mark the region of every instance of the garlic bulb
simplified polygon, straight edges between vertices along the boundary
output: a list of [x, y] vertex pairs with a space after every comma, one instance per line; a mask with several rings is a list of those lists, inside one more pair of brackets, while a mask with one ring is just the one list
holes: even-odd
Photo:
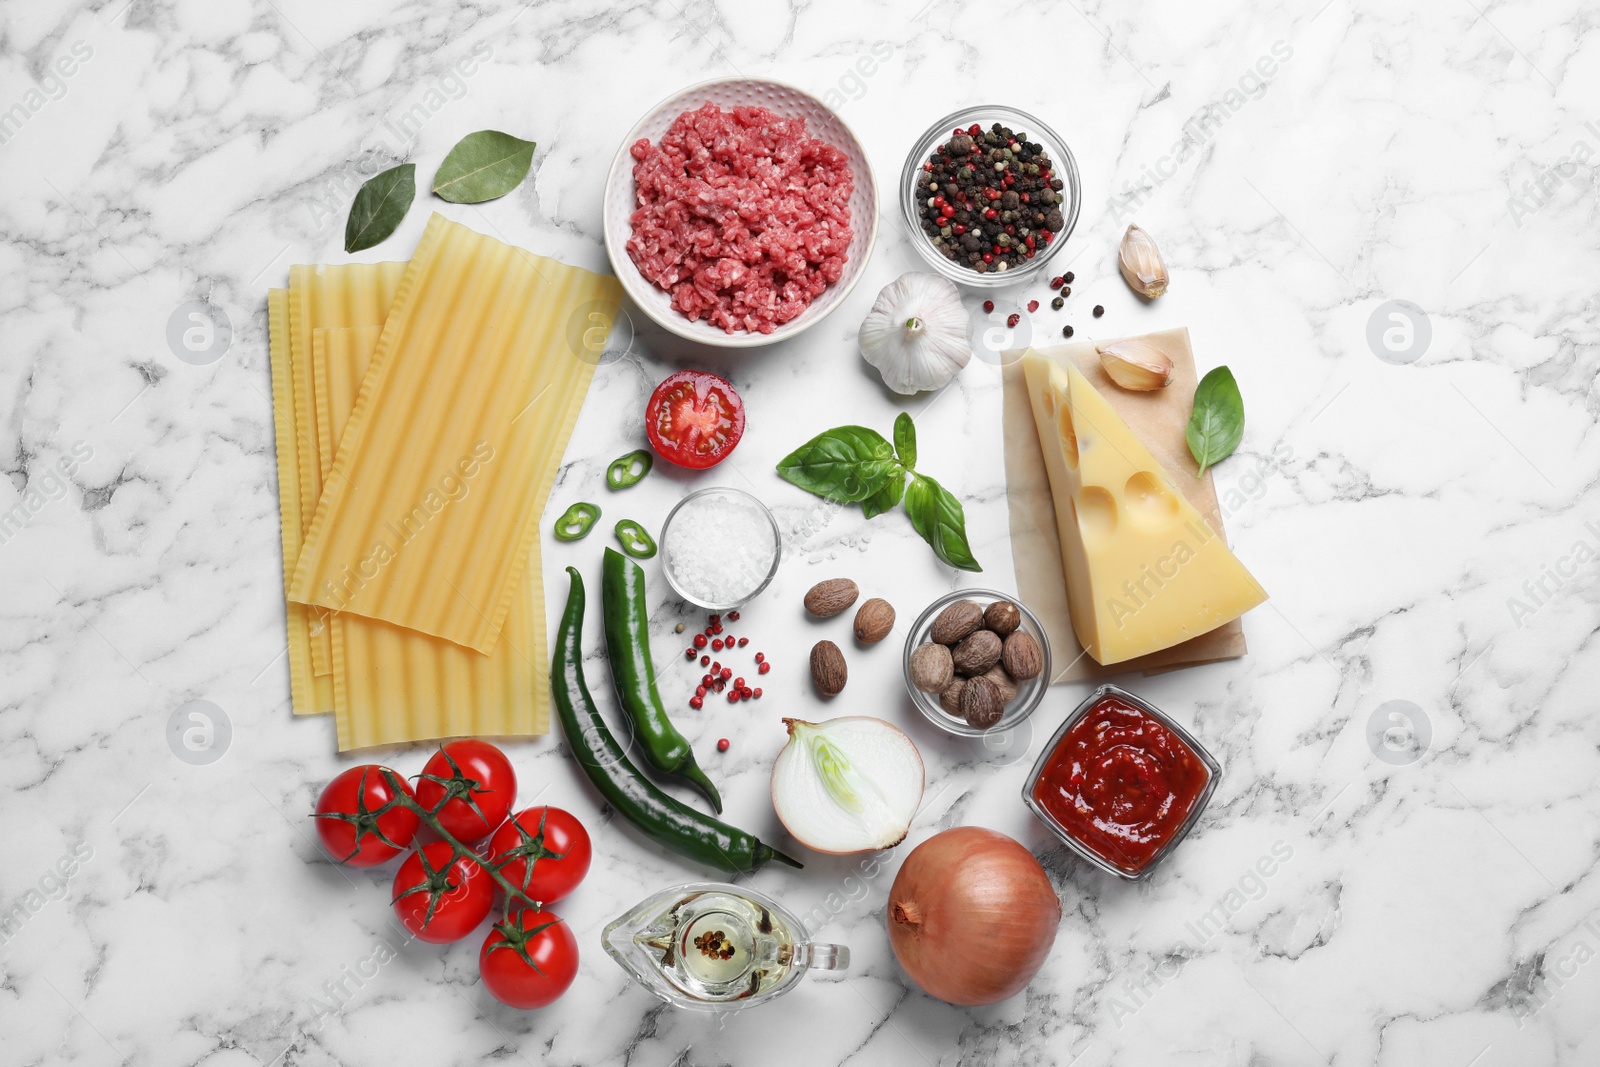
[[897, 393], [908, 394], [944, 387], [972, 357], [967, 334], [971, 321], [954, 283], [934, 274], [909, 272], [884, 288], [862, 323], [858, 338], [863, 358], [878, 370], [887, 386]]
[[1134, 391], [1151, 391], [1163, 388], [1170, 383], [1173, 371], [1173, 361], [1166, 353], [1148, 341], [1140, 338], [1112, 343], [1097, 347], [1102, 366], [1110, 378], [1120, 387]]
[[1121, 270], [1126, 281], [1139, 295], [1151, 299], [1161, 296], [1167, 291], [1169, 276], [1158, 248], [1148, 233], [1135, 225], [1129, 225], [1121, 243], [1119, 255]]

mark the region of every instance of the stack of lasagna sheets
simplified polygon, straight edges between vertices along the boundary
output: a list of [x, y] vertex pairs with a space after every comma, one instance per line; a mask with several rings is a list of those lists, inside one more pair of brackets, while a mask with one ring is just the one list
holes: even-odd
[[570, 267], [482, 235], [435, 214], [409, 263], [293, 266], [288, 289], [269, 292], [270, 345], [287, 607], [288, 655], [294, 713], [335, 713], [339, 750], [450, 736], [512, 736], [546, 733], [550, 714], [538, 523], [597, 362], [595, 339], [605, 337], [621, 296], [616, 278]]

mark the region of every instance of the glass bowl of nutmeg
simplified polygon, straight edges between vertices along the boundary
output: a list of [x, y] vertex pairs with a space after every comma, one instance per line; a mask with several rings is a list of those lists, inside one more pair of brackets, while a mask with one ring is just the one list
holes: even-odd
[[954, 591], [934, 601], [923, 611], [909, 631], [904, 652], [903, 671], [907, 689], [913, 702], [931, 723], [951, 734], [976, 738], [1006, 731], [1028, 718], [1040, 703], [1052, 677], [1049, 642], [1039, 621], [1020, 600], [999, 591], [971, 588]]

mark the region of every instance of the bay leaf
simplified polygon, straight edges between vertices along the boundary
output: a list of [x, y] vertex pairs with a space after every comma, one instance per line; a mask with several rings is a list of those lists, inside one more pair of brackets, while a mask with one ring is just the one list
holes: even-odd
[[391, 236], [404, 217], [415, 196], [414, 164], [404, 163], [379, 173], [362, 185], [352, 203], [345, 232], [344, 249], [347, 253], [357, 252], [376, 245]]
[[484, 130], [467, 135], [454, 146], [441, 164], [433, 180], [432, 191], [443, 199], [455, 203], [475, 204], [498, 198], [512, 191], [529, 174], [536, 142], [523, 140], [499, 131]]

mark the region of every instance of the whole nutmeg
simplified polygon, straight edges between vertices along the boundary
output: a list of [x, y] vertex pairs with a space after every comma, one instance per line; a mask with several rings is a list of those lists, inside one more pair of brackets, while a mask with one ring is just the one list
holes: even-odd
[[989, 630], [980, 629], [968, 635], [953, 649], [952, 656], [956, 672], [970, 678], [983, 674], [1000, 661], [1003, 649], [1002, 639]]
[[806, 593], [803, 603], [808, 613], [819, 618], [828, 618], [840, 614], [854, 604], [860, 594], [856, 582], [843, 578], [837, 578], [823, 581], [815, 585]]
[[1016, 683], [1001, 665], [996, 665], [982, 676], [990, 680], [997, 686], [1001, 693], [1003, 701], [1008, 704], [1016, 697], [1018, 690]]
[[1025, 681], [1036, 677], [1043, 668], [1043, 654], [1038, 642], [1026, 631], [1016, 630], [1004, 639], [1002, 661], [1006, 672], [1013, 678], [1019, 681]]
[[955, 676], [940, 694], [940, 706], [951, 715], [958, 716], [962, 715], [960, 703], [962, 693], [968, 682], [964, 679]]
[[991, 603], [984, 611], [984, 626], [1003, 638], [1017, 629], [1021, 621], [1021, 612], [1013, 602], [1001, 600]]
[[874, 644], [882, 640], [892, 631], [896, 616], [895, 610], [887, 601], [880, 598], [871, 598], [862, 604], [855, 617], [854, 626], [855, 637], [861, 644]]
[[949, 647], [931, 642], [917, 647], [910, 656], [909, 671], [913, 685], [923, 692], [941, 694], [949, 685], [954, 677], [953, 659]]
[[988, 729], [997, 723], [1003, 715], [1005, 702], [998, 686], [985, 675], [969, 679], [960, 696], [961, 715], [973, 728]]
[[838, 694], [845, 686], [847, 679], [847, 666], [841, 650], [831, 641], [824, 640], [817, 643], [810, 652], [810, 666], [814, 684], [821, 695], [830, 698]]
[[960, 600], [945, 607], [935, 619], [930, 631], [930, 638], [936, 643], [953, 646], [983, 625], [983, 608], [971, 600]]

